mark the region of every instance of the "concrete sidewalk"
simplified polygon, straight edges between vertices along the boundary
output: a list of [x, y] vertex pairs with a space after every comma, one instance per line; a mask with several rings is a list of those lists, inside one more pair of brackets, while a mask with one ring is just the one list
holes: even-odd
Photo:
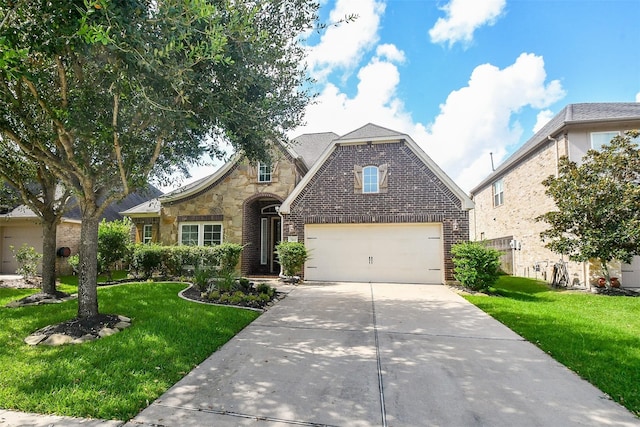
[[254, 322], [129, 422], [128, 426], [305, 426], [640, 426], [640, 420], [540, 350], [442, 285], [353, 284], [300, 285], [277, 305]]

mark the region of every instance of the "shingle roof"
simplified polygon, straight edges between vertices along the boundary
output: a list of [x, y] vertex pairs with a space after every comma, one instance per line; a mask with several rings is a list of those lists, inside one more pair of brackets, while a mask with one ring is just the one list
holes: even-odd
[[512, 166], [517, 163], [548, 140], [549, 136], [554, 137], [568, 125], [574, 124], [632, 120], [640, 120], [640, 103], [585, 103], [569, 104], [565, 107], [526, 142], [474, 188], [470, 191], [472, 195], [496, 179]]
[[[151, 198], [155, 198], [163, 193], [155, 187], [150, 185], [148, 188], [138, 191], [129, 195], [117, 203], [113, 203], [106, 208], [101, 218], [110, 221], [124, 218], [119, 212], [138, 206]], [[4, 215], [0, 215], [0, 217], [13, 218], [36, 218], [37, 216], [32, 210], [25, 205], [21, 205]], [[75, 199], [71, 198], [67, 204], [69, 211], [64, 214], [63, 218], [67, 220], [81, 220], [82, 216], [79, 208]]]
[[290, 148], [292, 150], [302, 158], [307, 168], [311, 168], [325, 150], [339, 135], [332, 132], [326, 132], [322, 133], [313, 133], [301, 135], [293, 139]]
[[394, 137], [403, 137], [404, 134], [370, 123], [369, 123], [355, 130], [344, 135], [339, 138], [340, 141], [347, 140], [360, 140], [368, 138], [377, 139], [375, 138]]

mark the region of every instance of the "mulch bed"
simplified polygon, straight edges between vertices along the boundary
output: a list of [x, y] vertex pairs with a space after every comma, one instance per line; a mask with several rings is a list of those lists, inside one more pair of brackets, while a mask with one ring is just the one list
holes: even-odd
[[256, 301], [250, 304], [242, 303], [238, 304], [234, 304], [213, 300], [203, 297], [201, 293], [196, 287], [192, 286], [182, 292], [182, 296], [187, 299], [204, 303], [215, 304], [244, 307], [249, 308], [260, 309], [264, 310], [271, 306], [278, 301], [284, 298], [286, 294], [276, 291], [274, 298], [270, 301], [266, 302]]
[[94, 335], [98, 335], [99, 331], [106, 327], [110, 328], [114, 328], [121, 320], [118, 315], [108, 314], [98, 314], [100, 315], [80, 319], [76, 318], [58, 324], [47, 326], [37, 331], [39, 333], [45, 335], [62, 334], [76, 338], [82, 337], [88, 334]]

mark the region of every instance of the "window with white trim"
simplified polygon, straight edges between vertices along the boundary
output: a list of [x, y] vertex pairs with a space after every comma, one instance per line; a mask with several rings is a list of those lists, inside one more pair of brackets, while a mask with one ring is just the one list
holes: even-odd
[[367, 166], [363, 168], [363, 193], [379, 193], [379, 171], [377, 166]]
[[493, 203], [494, 207], [501, 206], [504, 202], [504, 186], [503, 181], [504, 180], [500, 179], [496, 181], [495, 181], [492, 186], [493, 190]]
[[613, 138], [621, 134], [617, 131], [610, 131], [606, 132], [592, 132], [590, 136], [591, 136], [591, 148], [596, 150], [600, 150], [603, 145], [610, 143]]
[[148, 244], [152, 243], [153, 237], [153, 228], [152, 224], [144, 224], [143, 229], [142, 243], [147, 244]]
[[258, 165], [258, 182], [264, 183], [273, 181], [272, 180], [272, 165], [267, 163], [259, 162]]
[[223, 228], [221, 223], [207, 222], [200, 223], [181, 223], [179, 229], [179, 244], [191, 246], [212, 246], [221, 244], [223, 239]]

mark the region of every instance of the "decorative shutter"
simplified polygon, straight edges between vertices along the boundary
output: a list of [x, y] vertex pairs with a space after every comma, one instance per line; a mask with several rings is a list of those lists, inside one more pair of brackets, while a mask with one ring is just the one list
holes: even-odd
[[382, 193], [386, 193], [388, 189], [388, 164], [383, 164], [378, 167], [379, 173], [379, 192]]
[[356, 165], [354, 167], [354, 191], [355, 193], [362, 192], [363, 185], [362, 182], [363, 170], [362, 166]]

